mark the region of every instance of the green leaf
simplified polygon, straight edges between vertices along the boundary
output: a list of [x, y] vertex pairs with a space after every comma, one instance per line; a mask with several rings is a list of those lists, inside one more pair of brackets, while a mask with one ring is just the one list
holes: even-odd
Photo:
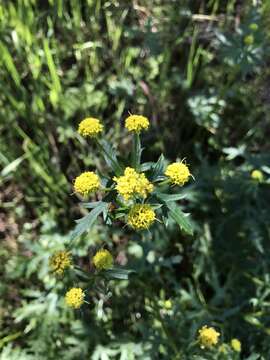
[[14, 64], [13, 57], [3, 42], [0, 42], [1, 64], [2, 63], [4, 63], [5, 66], [16, 85], [19, 86], [21, 82], [20, 76], [16, 68], [16, 65]]
[[47, 63], [51, 77], [52, 83], [51, 96], [51, 100], [53, 103], [57, 103], [59, 94], [61, 93], [61, 83], [58, 75], [56, 66], [53, 59], [52, 53], [49, 46], [49, 42], [48, 39], [44, 39], [43, 43], [45, 56], [46, 56]]
[[108, 205], [107, 203], [103, 202], [100, 201], [98, 205], [88, 214], [82, 218], [77, 220], [76, 221], [77, 224], [75, 228], [71, 233], [71, 240], [74, 240], [85, 232], [89, 231], [90, 229], [93, 225], [97, 218], [105, 209]]
[[26, 157], [27, 156], [22, 156], [18, 158], [9, 163], [6, 167], [5, 166], [1, 172], [1, 176], [4, 177], [8, 176], [11, 173], [17, 170], [17, 169], [21, 163]]
[[116, 176], [118, 176], [122, 175], [123, 171], [123, 170], [117, 159], [115, 151], [106, 140], [97, 140], [97, 143], [107, 164], [114, 172]]
[[185, 198], [185, 195], [181, 194], [168, 194], [156, 192], [153, 194], [157, 196], [156, 197], [165, 202], [170, 202], [180, 200]]
[[112, 225], [112, 222], [109, 216], [109, 205], [107, 206], [103, 209], [102, 215], [103, 213], [103, 218], [104, 222], [108, 225]]
[[155, 164], [153, 168], [152, 173], [150, 177], [150, 180], [153, 181], [163, 180], [164, 178], [164, 158], [163, 154], [161, 154], [158, 160]]
[[154, 167], [156, 163], [152, 162], [146, 162], [142, 164], [141, 165], [141, 172], [144, 172], [149, 170]]
[[133, 270], [117, 268], [113, 268], [113, 269], [104, 270], [103, 273], [106, 276], [111, 279], [117, 279], [124, 280], [128, 280], [129, 276], [129, 274], [135, 273], [135, 271]]
[[149, 203], [150, 205], [151, 203], [151, 207], [153, 210], [157, 210], [159, 209], [164, 205], [159, 203], [154, 203], [153, 201], [153, 204], [150, 200]]
[[100, 201], [95, 201], [97, 202], [82, 203], [82, 206], [85, 208], [92, 209], [96, 207], [96, 206], [100, 204]]
[[185, 231], [187, 233], [191, 235], [193, 234], [193, 227], [191, 223], [188, 218], [187, 219], [188, 214], [183, 213], [181, 209], [174, 204], [168, 203], [166, 203], [169, 210], [169, 215], [172, 219], [176, 221], [180, 228], [181, 229]]
[[256, 360], [260, 358], [260, 355], [258, 354], [254, 354], [250, 355], [247, 359], [246, 357], [246, 360]]
[[133, 144], [131, 156], [131, 162], [133, 169], [134, 167], [136, 171], [140, 171], [141, 154], [142, 154], [143, 149], [141, 148], [141, 144], [140, 137], [138, 133], [135, 133], [133, 136]]

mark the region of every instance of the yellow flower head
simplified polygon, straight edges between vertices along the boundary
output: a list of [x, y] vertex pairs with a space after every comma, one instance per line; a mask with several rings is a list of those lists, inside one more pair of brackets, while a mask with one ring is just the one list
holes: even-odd
[[170, 180], [172, 184], [182, 186], [188, 181], [191, 174], [188, 167], [182, 162], [176, 162], [167, 166], [166, 171], [165, 169], [165, 174]]
[[94, 265], [98, 270], [107, 269], [111, 268], [113, 263], [113, 258], [111, 254], [108, 250], [104, 249], [102, 249], [97, 252], [93, 258], [93, 261]]
[[202, 348], [210, 348], [218, 343], [218, 339], [220, 335], [220, 333], [219, 333], [212, 327], [203, 326], [199, 331], [199, 334], [198, 339]]
[[154, 222], [155, 218], [155, 213], [149, 204], [135, 204], [130, 210], [128, 214], [128, 224], [132, 227], [137, 230], [141, 230], [149, 228], [152, 223]]
[[259, 170], [253, 170], [251, 173], [251, 178], [259, 182], [262, 182], [264, 177], [262, 172]]
[[84, 293], [82, 289], [80, 288], [72, 288], [66, 293], [65, 298], [65, 300], [67, 305], [76, 309], [78, 309], [83, 304], [84, 300]]
[[75, 181], [74, 182], [74, 188], [75, 192], [82, 194], [84, 196], [88, 195], [90, 193], [94, 192], [99, 189], [100, 185], [100, 181], [99, 177], [93, 172], [89, 171], [87, 172], [83, 172], [80, 176], [76, 177]]
[[254, 42], [254, 37], [251, 33], [250, 35], [245, 36], [244, 41], [245, 45], [252, 45]]
[[71, 266], [72, 262], [71, 257], [71, 253], [66, 251], [59, 251], [57, 252], [56, 252], [50, 257], [49, 264], [50, 267], [53, 272], [58, 275], [62, 275], [65, 269], [69, 268]]
[[119, 177], [114, 177], [113, 180], [117, 183], [116, 188], [119, 194], [127, 201], [133, 196], [138, 195], [146, 199], [148, 193], [153, 192], [153, 186], [146, 177], [143, 173], [137, 173], [132, 167], [127, 167], [124, 172], [124, 175]]
[[96, 137], [100, 133], [102, 132], [104, 127], [99, 120], [95, 118], [90, 117], [85, 119], [80, 122], [78, 130], [79, 134], [85, 137]]
[[125, 127], [126, 127], [128, 131], [140, 132], [142, 130], [147, 130], [149, 126], [149, 122], [148, 118], [145, 117], [140, 115], [131, 115], [125, 119]]
[[240, 353], [241, 351], [241, 342], [237, 339], [235, 338], [231, 340], [231, 346], [233, 350]]

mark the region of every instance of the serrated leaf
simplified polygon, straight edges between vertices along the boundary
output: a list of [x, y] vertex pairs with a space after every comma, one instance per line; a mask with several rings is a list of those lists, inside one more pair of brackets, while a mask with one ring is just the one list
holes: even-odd
[[193, 227], [191, 223], [188, 218], [187, 219], [188, 214], [183, 213], [181, 209], [175, 205], [174, 205], [170, 203], [166, 203], [167, 206], [169, 210], [169, 216], [175, 221], [176, 221], [179, 226], [181, 230], [183, 230], [187, 233], [191, 235], [193, 234]]
[[105, 209], [108, 205], [108, 204], [104, 202], [100, 202], [91, 212], [82, 218], [77, 220], [76, 221], [77, 224], [71, 234], [71, 240], [73, 240], [80, 236], [85, 232], [89, 231], [89, 230], [93, 225], [97, 218]]

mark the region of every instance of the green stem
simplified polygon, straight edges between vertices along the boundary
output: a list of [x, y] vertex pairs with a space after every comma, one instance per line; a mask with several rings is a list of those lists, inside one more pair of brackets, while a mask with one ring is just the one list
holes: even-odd
[[140, 171], [141, 153], [142, 151], [140, 138], [139, 133], [135, 132], [133, 136], [133, 140], [132, 153], [131, 157], [132, 165], [135, 169], [136, 171]]
[[102, 188], [101, 190], [105, 192], [109, 192], [113, 190], [113, 188]]

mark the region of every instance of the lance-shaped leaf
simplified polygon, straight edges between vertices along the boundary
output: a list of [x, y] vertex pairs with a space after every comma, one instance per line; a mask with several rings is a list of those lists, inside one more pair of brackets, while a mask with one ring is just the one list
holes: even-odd
[[185, 195], [181, 194], [168, 194], [157, 192], [155, 192], [154, 195], [162, 201], [165, 202], [172, 202], [180, 200], [185, 198]]
[[141, 172], [144, 172], [149, 170], [155, 166], [155, 163], [153, 162], [144, 162], [146, 163], [142, 163], [140, 168]]
[[150, 177], [151, 182], [152, 181], [156, 181], [163, 180], [164, 178], [164, 158], [163, 154], [161, 154], [158, 160], [153, 167]]
[[188, 218], [188, 214], [183, 213], [182, 210], [175, 204], [170, 202], [166, 204], [169, 210], [169, 216], [175, 221], [176, 221], [179, 226], [181, 230], [183, 230], [187, 233], [191, 235], [193, 234], [193, 227], [191, 223]]
[[106, 140], [98, 140], [97, 143], [107, 164], [114, 172], [116, 176], [120, 176], [123, 172], [123, 170], [117, 159], [115, 151]]
[[103, 274], [110, 279], [117, 279], [124, 280], [128, 280], [130, 274], [135, 273], [135, 271], [133, 270], [118, 268], [113, 268], [111, 269], [105, 270], [104, 269]]
[[75, 227], [71, 234], [71, 240], [74, 240], [85, 232], [89, 231], [90, 229], [93, 225], [99, 215], [100, 214], [105, 211], [109, 204], [101, 201], [99, 202], [98, 202], [95, 208], [85, 216], [83, 218], [76, 220], [77, 225]]

